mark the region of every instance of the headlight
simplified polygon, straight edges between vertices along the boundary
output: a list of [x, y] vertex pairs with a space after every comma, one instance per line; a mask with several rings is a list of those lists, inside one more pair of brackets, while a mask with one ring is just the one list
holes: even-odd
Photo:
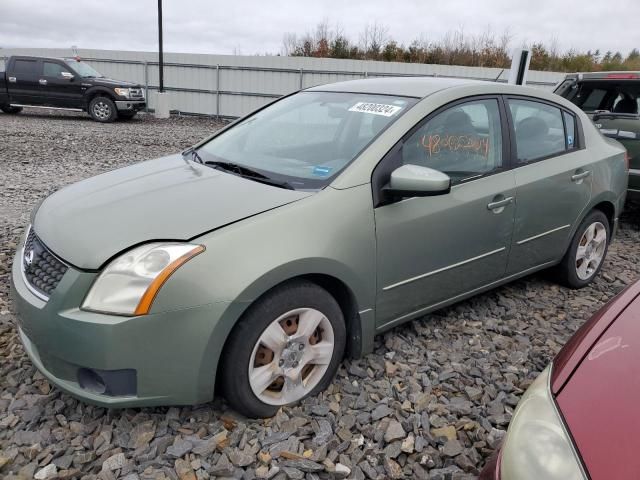
[[502, 480], [584, 480], [588, 478], [584, 473], [570, 438], [556, 409], [549, 385], [551, 367], [547, 367], [524, 394], [512, 418], [502, 450], [500, 470]]
[[130, 95], [130, 88], [114, 88], [115, 93], [120, 96], [122, 96], [128, 98]]
[[94, 311], [126, 315], [142, 315], [147, 314], [158, 291], [173, 272], [190, 259], [205, 250], [204, 246], [181, 243], [151, 243], [132, 249], [114, 260], [106, 267], [93, 284], [82, 305], [82, 309]]

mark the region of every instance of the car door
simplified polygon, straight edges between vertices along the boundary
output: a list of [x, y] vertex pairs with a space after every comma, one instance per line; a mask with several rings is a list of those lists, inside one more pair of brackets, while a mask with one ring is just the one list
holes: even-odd
[[67, 108], [78, 108], [82, 106], [83, 98], [81, 82], [74, 75], [63, 63], [51, 60], [44, 60], [42, 76], [39, 80], [40, 87], [42, 94], [45, 98], [48, 105]]
[[31, 105], [38, 105], [41, 101], [41, 92], [39, 86], [39, 80], [42, 70], [42, 64], [39, 59], [27, 58], [15, 58], [10, 69], [6, 74], [7, 78], [7, 85], [12, 103]]
[[[410, 131], [380, 163], [374, 172], [373, 179], [377, 249], [377, 281], [376, 322], [378, 327], [387, 327], [463, 294], [488, 285], [501, 279], [505, 273], [511, 239], [515, 207], [515, 184], [513, 172], [508, 169], [508, 143], [504, 127], [504, 107], [499, 97], [477, 98], [451, 104], [429, 116]], [[387, 199], [380, 193], [392, 170], [404, 164], [422, 165], [447, 173], [452, 179], [451, 191], [445, 195], [399, 199]]]
[[513, 240], [509, 261], [508, 274], [514, 274], [559, 260], [564, 254], [574, 227], [580, 220], [591, 198], [592, 174], [592, 159], [582, 146], [577, 119], [571, 112], [553, 104], [522, 97], [509, 97], [507, 101], [510, 126], [514, 143], [514, 168], [517, 200]]

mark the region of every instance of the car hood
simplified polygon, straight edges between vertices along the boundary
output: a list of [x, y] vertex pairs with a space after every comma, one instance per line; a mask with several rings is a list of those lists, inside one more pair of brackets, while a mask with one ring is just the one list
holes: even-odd
[[186, 160], [180, 155], [173, 155], [115, 170], [65, 187], [43, 201], [33, 219], [33, 228], [44, 244], [63, 260], [80, 269], [98, 269], [109, 259], [120, 252], [140, 243], [156, 240], [188, 240], [207, 232], [246, 218], [304, 198], [311, 193], [284, 189], [252, 181]]
[[133, 82], [125, 81], [103, 77], [98, 77], [94, 78], [88, 78], [84, 80], [89, 81], [95, 86], [118, 87], [125, 87], [123, 88], [132, 87], [141, 87], [141, 85]]
[[[640, 457], [637, 453], [639, 444], [628, 433], [640, 430], [640, 418], [638, 414], [638, 403], [640, 396], [640, 282], [628, 289], [596, 317], [596, 324], [582, 336], [582, 344], [587, 346], [584, 356], [557, 395], [556, 400], [591, 478], [614, 478], [618, 480], [637, 479], [640, 471]], [[608, 312], [617, 313], [615, 319], [608, 318]], [[590, 333], [595, 331], [601, 333], [594, 339]]]

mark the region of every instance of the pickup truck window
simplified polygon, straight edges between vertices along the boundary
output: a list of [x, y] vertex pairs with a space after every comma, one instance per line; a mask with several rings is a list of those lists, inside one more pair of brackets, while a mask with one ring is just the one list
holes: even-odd
[[20, 74], [39, 75], [40, 73], [38, 67], [38, 63], [36, 60], [16, 59], [13, 66], [13, 72], [11, 73]]
[[57, 63], [49, 62], [45, 61], [43, 65], [43, 75], [51, 77], [58, 77], [62, 76], [62, 72], [66, 72], [70, 73], [68, 69]]
[[84, 62], [73, 59], [66, 59], [65, 62], [83, 78], [103, 78], [104, 76], [100, 73]]

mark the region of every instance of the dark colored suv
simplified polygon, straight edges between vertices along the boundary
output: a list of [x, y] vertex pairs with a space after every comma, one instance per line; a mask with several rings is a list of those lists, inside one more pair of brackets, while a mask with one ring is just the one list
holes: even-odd
[[628, 199], [640, 200], [640, 72], [593, 72], [567, 75], [554, 92], [570, 100], [588, 114], [602, 134], [620, 141], [627, 149], [630, 169], [629, 176]]

